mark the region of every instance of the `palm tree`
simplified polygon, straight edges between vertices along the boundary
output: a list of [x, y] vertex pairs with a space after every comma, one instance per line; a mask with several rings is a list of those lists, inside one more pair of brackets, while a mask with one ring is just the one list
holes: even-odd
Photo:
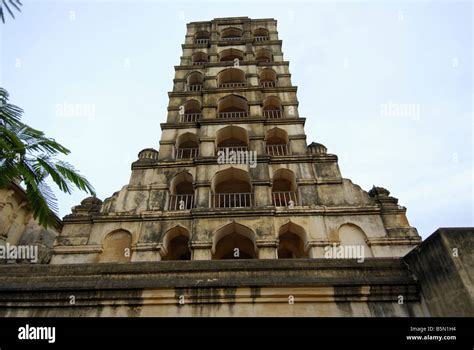
[[17, 11], [21, 12], [21, 10], [18, 5], [22, 6], [22, 4], [20, 0], [0, 0], [0, 17], [3, 23], [5, 23], [3, 8], [5, 8], [8, 12], [12, 18], [15, 18], [13, 13], [10, 8], [9, 5], [14, 7]]
[[45, 180], [49, 176], [62, 192], [69, 193], [76, 187], [95, 196], [94, 190], [90, 183], [74, 169], [72, 165], [55, 158], [58, 154], [66, 155], [71, 152], [51, 138], [47, 138], [44, 133], [21, 122], [22, 109], [14, 105], [8, 103], [9, 95], [7, 91], [0, 87], [0, 188], [8, 188], [12, 183], [23, 184], [25, 188], [27, 201], [33, 212], [33, 216], [45, 228], [54, 224], [57, 210], [57, 201], [50, 187], [46, 184]]

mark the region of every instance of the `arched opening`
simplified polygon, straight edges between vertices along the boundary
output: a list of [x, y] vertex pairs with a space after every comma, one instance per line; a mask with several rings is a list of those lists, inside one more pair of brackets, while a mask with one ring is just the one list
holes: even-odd
[[194, 194], [193, 179], [191, 174], [187, 172], [181, 172], [172, 179], [170, 183], [170, 195], [169, 210], [188, 210], [194, 207]]
[[188, 75], [187, 79], [187, 83], [186, 87], [187, 91], [201, 91], [203, 86], [203, 75], [199, 72], [193, 72]]
[[255, 233], [250, 229], [240, 224], [235, 223], [231, 223], [216, 231], [214, 235], [212, 251], [213, 254], [212, 259], [253, 259], [257, 258], [257, 250], [255, 242]]
[[259, 28], [255, 30], [253, 34], [254, 38], [254, 41], [259, 42], [265, 41], [269, 40], [269, 32], [267, 29], [263, 28]]
[[257, 51], [255, 56], [255, 60], [260, 63], [261, 62], [272, 62], [272, 53], [270, 50], [266, 49], [261, 49]]
[[271, 129], [267, 132], [266, 139], [266, 150], [268, 155], [274, 157], [281, 156], [285, 156], [290, 154], [288, 133], [284, 130], [276, 127]]
[[294, 173], [287, 169], [278, 169], [273, 176], [272, 193], [273, 205], [279, 207], [287, 207], [291, 208], [297, 204], [297, 187]]
[[196, 158], [199, 154], [199, 143], [196, 135], [192, 133], [188, 132], [179, 136], [177, 140], [176, 147], [176, 152], [175, 159], [183, 159]]
[[261, 86], [266, 88], [269, 87], [276, 87], [277, 85], [277, 76], [276, 72], [272, 69], [267, 68], [262, 70], [261, 69], [259, 76]]
[[214, 208], [234, 208], [253, 207], [254, 198], [249, 175], [246, 171], [232, 167], [216, 173], [212, 181], [211, 188], [212, 192], [210, 205]]
[[[371, 249], [368, 245], [366, 241], [367, 237], [361, 228], [355, 225], [351, 224], [345, 224], [340, 226], [338, 233], [341, 246], [351, 247], [351, 249], [347, 251], [353, 255], [357, 255], [358, 252], [362, 254], [362, 258], [373, 257], [373, 254]], [[346, 256], [346, 258], [358, 258], [360, 257], [354, 256]]]
[[282, 106], [281, 102], [279, 98], [275, 96], [269, 96], [264, 99], [263, 104], [263, 113], [264, 117], [271, 118], [281, 118], [283, 117]]
[[281, 227], [279, 231], [279, 243], [277, 252], [279, 259], [304, 258], [308, 258], [308, 254], [305, 248], [305, 246], [307, 239], [306, 232], [302, 227], [291, 222], [289, 222]]
[[239, 151], [248, 151], [248, 147], [249, 141], [247, 130], [241, 127], [231, 125], [223, 128], [217, 131], [216, 140], [217, 147], [217, 151], [222, 151], [226, 149], [236, 152]]
[[217, 82], [219, 87], [222, 88], [245, 87], [246, 83], [245, 73], [241, 70], [236, 68], [229, 68], [220, 72], [217, 76]]
[[197, 44], [208, 44], [209, 42], [209, 36], [210, 38], [209, 32], [205, 31], [200, 31], [196, 33], [195, 36], [194, 42]]
[[241, 40], [242, 38], [242, 30], [237, 28], [231, 27], [232, 28], [227, 28], [221, 31], [221, 39], [225, 41], [234, 41]]
[[179, 225], [167, 231], [164, 237], [163, 242], [163, 246], [167, 254], [161, 260], [191, 260], [191, 252], [189, 248], [189, 232]]
[[218, 101], [218, 105], [217, 109], [219, 118], [240, 118], [248, 116], [248, 105], [247, 101], [244, 97], [236, 95], [228, 95]]
[[209, 61], [209, 58], [207, 53], [203, 52], [197, 52], [192, 55], [192, 64], [195, 65], [203, 65]]
[[118, 230], [108, 234], [104, 239], [103, 244], [103, 249], [102, 253], [98, 257], [98, 262], [102, 263], [109, 262], [130, 262], [131, 258], [131, 251], [132, 237], [131, 233], [125, 230]]
[[240, 50], [232, 48], [224, 50], [219, 54], [219, 61], [222, 62], [232, 62], [236, 59], [240, 60], [238, 61], [243, 61], [244, 57], [244, 53]]
[[182, 109], [180, 109], [180, 122], [196, 122], [202, 118], [201, 106], [199, 101], [193, 99], [185, 102]]

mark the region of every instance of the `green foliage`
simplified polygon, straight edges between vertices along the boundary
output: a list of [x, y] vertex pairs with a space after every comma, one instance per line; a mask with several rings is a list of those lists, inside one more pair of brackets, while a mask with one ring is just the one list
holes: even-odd
[[94, 189], [86, 178], [82, 176], [68, 163], [54, 158], [59, 154], [67, 155], [71, 152], [51, 138], [47, 138], [44, 133], [21, 122], [22, 109], [18, 107], [8, 103], [9, 97], [8, 92], [0, 87], [0, 188], [8, 188], [12, 182], [23, 183], [26, 189], [27, 201], [33, 212], [33, 217], [38, 220], [41, 225], [45, 227], [52, 225], [56, 222], [57, 201], [50, 187], [46, 184], [45, 180], [49, 176], [62, 192], [71, 194], [74, 187], [89, 193], [95, 195]]

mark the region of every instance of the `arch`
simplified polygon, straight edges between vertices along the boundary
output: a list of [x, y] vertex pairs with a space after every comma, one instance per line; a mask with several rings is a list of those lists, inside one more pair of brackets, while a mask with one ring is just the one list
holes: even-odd
[[295, 178], [295, 174], [291, 170], [282, 168], [277, 170], [273, 174], [273, 180], [272, 191], [296, 191], [297, 187]]
[[277, 251], [278, 255], [278, 258], [308, 258], [308, 253], [305, 248], [307, 241], [307, 235], [303, 227], [294, 223], [290, 221], [284, 225], [280, 227], [279, 232], [279, 243]]
[[230, 61], [233, 62], [236, 58], [240, 61], [244, 61], [244, 52], [238, 49], [232, 48], [228, 49], [226, 49], [220, 52], [219, 55], [219, 61], [222, 62], [226, 62]]
[[247, 192], [251, 192], [251, 184], [250, 177], [248, 172], [237, 168], [231, 167], [217, 172], [212, 179], [211, 188], [214, 193], [228, 193]]
[[269, 40], [269, 31], [265, 28], [258, 28], [254, 30], [253, 34], [255, 41], [262, 41]]
[[248, 227], [238, 223], [232, 222], [220, 228], [214, 232], [212, 250], [212, 259], [252, 259], [257, 258], [256, 236], [253, 230]]
[[297, 205], [298, 200], [297, 191], [297, 186], [294, 173], [287, 169], [279, 169], [274, 172], [273, 176], [272, 187], [272, 198], [274, 206], [283, 207], [289, 207]]
[[177, 144], [177, 148], [181, 148], [198, 147], [199, 142], [196, 134], [190, 132], [186, 132], [178, 136], [176, 144]]
[[209, 57], [207, 53], [203, 52], [197, 52], [192, 54], [192, 61], [193, 65], [200, 65], [209, 61]]
[[170, 198], [168, 208], [168, 210], [186, 210], [190, 209], [194, 207], [194, 191], [193, 178], [191, 174], [187, 171], [183, 171], [173, 177], [170, 182]]
[[162, 260], [191, 260], [191, 252], [189, 248], [189, 242], [190, 236], [188, 231], [182, 226], [179, 225], [172, 228], [165, 233], [163, 240], [163, 245], [166, 255], [162, 257]]
[[269, 96], [265, 98], [263, 102], [263, 109], [266, 110], [282, 110], [282, 104], [280, 99], [276, 96]]
[[288, 133], [283, 129], [275, 127], [267, 131], [266, 138], [266, 150], [268, 155], [273, 156], [285, 156], [290, 154], [289, 140]]
[[195, 34], [195, 38], [196, 40], [199, 39], [206, 39], [208, 40], [210, 36], [209, 32], [207, 31], [199, 31]]
[[283, 110], [281, 101], [278, 97], [274, 96], [269, 96], [264, 99], [263, 104], [263, 113], [264, 117], [271, 118], [282, 118], [283, 116]]
[[187, 132], [178, 136], [176, 143], [176, 159], [189, 158], [193, 158], [198, 156], [199, 150], [199, 141], [195, 133]]
[[254, 199], [249, 173], [243, 170], [231, 167], [217, 172], [214, 176], [211, 183], [211, 187], [212, 193], [210, 206], [216, 208], [252, 207]]
[[195, 99], [191, 99], [184, 102], [183, 106], [184, 108], [184, 113], [186, 114], [201, 113], [201, 105], [199, 101]]
[[266, 68], [261, 70], [259, 74], [260, 84], [264, 87], [275, 87], [277, 84], [277, 74], [273, 69], [269, 68]]
[[255, 56], [255, 60], [258, 62], [272, 62], [273, 58], [272, 52], [270, 50], [266, 49], [260, 49], [256, 52]]
[[233, 27], [228, 27], [230, 28], [223, 29], [220, 34], [221, 39], [224, 40], [239, 40], [243, 37], [242, 36], [243, 33], [241, 29]]
[[238, 95], [232, 94], [224, 97], [219, 100], [217, 104], [217, 109], [219, 118], [235, 118], [244, 117], [248, 116], [248, 104], [247, 99]]
[[241, 69], [233, 68], [227, 68], [218, 73], [217, 78], [217, 83], [219, 87], [242, 87], [246, 85], [246, 81], [245, 74]]
[[199, 101], [195, 99], [191, 99], [184, 102], [182, 106], [183, 106], [184, 110], [179, 109], [179, 112], [180, 122], [195, 122], [199, 120], [202, 116], [202, 112], [201, 105]]
[[267, 131], [266, 138], [266, 144], [269, 145], [277, 145], [284, 144], [284, 145], [288, 144], [289, 140], [288, 134], [286, 130], [276, 127], [273, 128]]
[[109, 262], [130, 262], [131, 258], [131, 253], [132, 235], [128, 230], [120, 229], [115, 231], [111, 232], [104, 237], [102, 245], [103, 249], [102, 253], [99, 254], [98, 258], [98, 262], [102, 263]]
[[187, 84], [189, 85], [193, 85], [202, 84], [203, 82], [203, 74], [197, 71], [192, 71], [194, 72], [190, 72], [187, 76]]
[[367, 237], [363, 230], [358, 226], [354, 224], [350, 223], [345, 223], [339, 227], [338, 232], [339, 241], [341, 246], [358, 246], [363, 247], [364, 251], [364, 257], [373, 257], [373, 253], [371, 249], [367, 243]]
[[193, 179], [192, 175], [188, 172], [184, 171], [174, 176], [170, 182], [170, 191], [172, 195], [187, 194], [193, 194], [194, 192], [193, 183]]
[[216, 134], [216, 141], [217, 147], [248, 147], [249, 139], [247, 130], [241, 127], [233, 125], [230, 125], [225, 127], [218, 130]]

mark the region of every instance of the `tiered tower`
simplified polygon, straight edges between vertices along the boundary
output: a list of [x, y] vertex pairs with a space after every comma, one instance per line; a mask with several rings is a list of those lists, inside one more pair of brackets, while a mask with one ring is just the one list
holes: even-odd
[[64, 228], [57, 240], [51, 264], [175, 260], [327, 258], [327, 247], [348, 246], [363, 247], [365, 257], [401, 257], [421, 242], [415, 228], [410, 227], [405, 215], [406, 210], [384, 188], [376, 187], [367, 192], [341, 176], [335, 155], [327, 153], [326, 147], [317, 143], [307, 144], [304, 128], [305, 118], [298, 113], [297, 88], [292, 84], [288, 61], [284, 60], [275, 19], [216, 18], [209, 22], [194, 22], [188, 24], [180, 65], [175, 67], [174, 91], [170, 92], [167, 120], [163, 125], [159, 151], [149, 148], [141, 151], [133, 164], [130, 183], [103, 202], [96, 198], [87, 198], [64, 219]]

